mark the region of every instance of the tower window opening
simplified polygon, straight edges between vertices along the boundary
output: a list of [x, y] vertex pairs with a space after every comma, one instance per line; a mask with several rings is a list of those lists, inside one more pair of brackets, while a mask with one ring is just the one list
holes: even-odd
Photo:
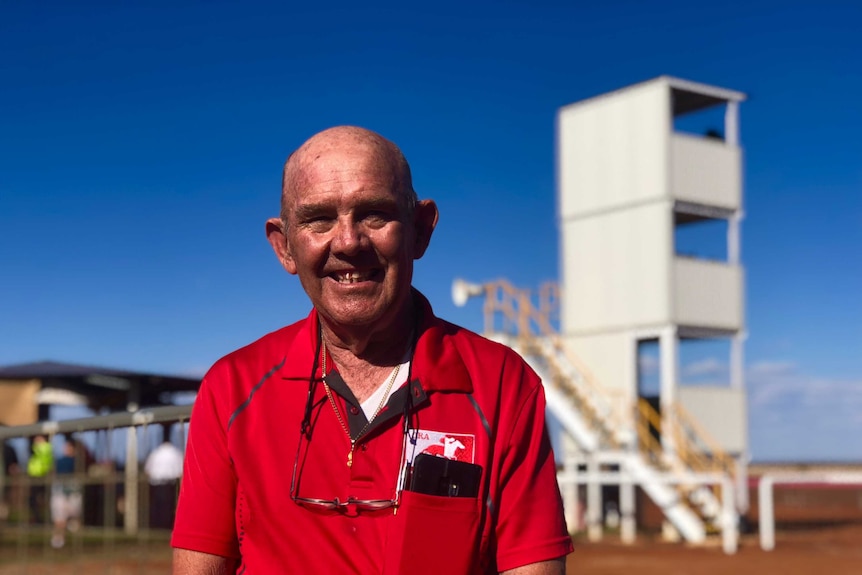
[[698, 136], [724, 143], [725, 139], [725, 119], [726, 105], [714, 105], [707, 108], [685, 113], [679, 115], [675, 115], [673, 119], [673, 126], [674, 132]]
[[675, 252], [677, 256], [728, 262], [728, 247], [727, 243], [728, 227], [728, 221], [721, 219], [696, 219], [685, 214], [675, 214], [674, 238]]

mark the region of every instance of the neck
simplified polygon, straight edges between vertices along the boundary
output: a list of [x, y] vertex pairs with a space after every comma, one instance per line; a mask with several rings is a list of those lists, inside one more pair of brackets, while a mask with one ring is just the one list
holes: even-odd
[[411, 321], [398, 324], [398, 329], [387, 330], [375, 337], [357, 338], [349, 339], [337, 330], [328, 330], [325, 322], [321, 320], [321, 337], [327, 359], [327, 372], [337, 368], [341, 376], [358, 401], [363, 402], [377, 389], [384, 378], [392, 373], [392, 368], [401, 364], [411, 343], [412, 325], [412, 314], [403, 316]]
[[415, 313], [412, 305], [406, 305], [402, 313], [394, 314], [395, 319], [384, 327], [354, 326], [334, 325], [323, 316], [319, 316], [322, 341], [331, 357], [340, 365], [352, 364], [350, 365], [364, 364], [369, 366], [388, 367], [400, 364], [404, 354], [410, 344], [409, 340], [413, 331], [415, 319]]

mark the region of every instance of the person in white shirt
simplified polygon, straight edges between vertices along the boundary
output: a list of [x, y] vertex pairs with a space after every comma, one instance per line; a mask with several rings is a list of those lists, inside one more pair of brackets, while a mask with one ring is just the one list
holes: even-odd
[[[174, 445], [166, 439], [147, 456], [144, 469], [150, 483], [150, 528], [172, 529], [176, 507], [179, 484], [183, 470], [183, 453]], [[169, 437], [166, 429], [165, 438]]]

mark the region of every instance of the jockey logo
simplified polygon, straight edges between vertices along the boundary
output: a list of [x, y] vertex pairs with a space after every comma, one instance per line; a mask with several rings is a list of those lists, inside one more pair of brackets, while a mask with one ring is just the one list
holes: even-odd
[[415, 446], [408, 458], [412, 464], [413, 455], [422, 453], [470, 463], [474, 463], [475, 455], [474, 445], [476, 440], [473, 434], [467, 434], [449, 433], [425, 430], [417, 430], [415, 437], [416, 441]]

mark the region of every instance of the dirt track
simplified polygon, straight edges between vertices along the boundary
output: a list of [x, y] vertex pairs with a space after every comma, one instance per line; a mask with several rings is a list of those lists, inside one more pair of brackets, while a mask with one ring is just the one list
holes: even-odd
[[693, 548], [682, 545], [641, 541], [631, 547], [612, 542], [600, 543], [576, 542], [576, 550], [567, 561], [567, 573], [579, 575], [812, 575], [862, 575], [862, 525], [856, 525], [790, 532], [779, 532], [776, 539], [776, 548], [770, 552], [761, 551], [757, 535], [744, 537], [736, 555], [727, 555], [719, 548]]
[[[679, 544], [658, 543], [642, 537], [634, 546], [624, 546], [611, 540], [599, 544], [576, 540], [576, 551], [568, 559], [568, 574], [578, 575], [862, 575], [862, 523], [848, 526], [814, 530], [778, 531], [775, 551], [765, 552], [760, 549], [757, 536], [745, 536], [736, 555], [725, 555], [720, 547], [694, 548]], [[0, 568], [0, 575], [68, 575], [73, 574], [158, 575], [170, 572], [170, 552], [165, 543], [152, 542], [145, 547], [105, 556], [98, 553], [61, 557], [64, 553], [58, 553], [52, 557], [33, 556], [25, 565], [9, 557]]]

